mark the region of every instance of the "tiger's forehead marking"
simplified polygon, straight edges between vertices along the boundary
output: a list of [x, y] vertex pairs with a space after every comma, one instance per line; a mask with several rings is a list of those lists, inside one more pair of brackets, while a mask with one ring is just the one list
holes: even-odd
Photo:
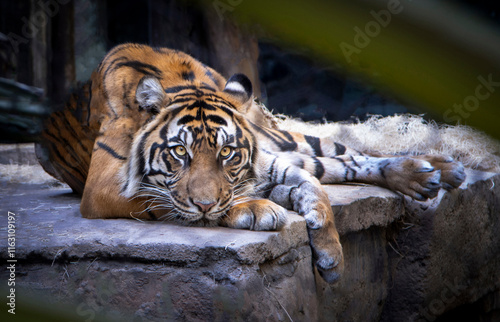
[[196, 148], [204, 143], [213, 148], [233, 143], [235, 140], [235, 135], [237, 131], [237, 127], [231, 114], [221, 107], [212, 105], [202, 100], [198, 100], [186, 107], [174, 117], [170, 122], [167, 136], [169, 142], [175, 142]]

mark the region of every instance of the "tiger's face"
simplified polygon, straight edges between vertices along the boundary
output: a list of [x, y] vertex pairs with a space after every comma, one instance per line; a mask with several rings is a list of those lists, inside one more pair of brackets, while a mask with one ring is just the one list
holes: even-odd
[[164, 89], [156, 79], [145, 77], [138, 86], [137, 99], [140, 105], [153, 112], [155, 118], [136, 134], [124, 177], [123, 195], [128, 197], [143, 196], [150, 202], [149, 210], [154, 211], [189, 222], [215, 222], [226, 213], [232, 204], [237, 190], [252, 167], [256, 153], [256, 143], [245, 118], [239, 111], [251, 102], [251, 87], [244, 83], [245, 79], [229, 80], [224, 91], [209, 89], [176, 88], [176, 93], [166, 98], [165, 92], [173, 89]]

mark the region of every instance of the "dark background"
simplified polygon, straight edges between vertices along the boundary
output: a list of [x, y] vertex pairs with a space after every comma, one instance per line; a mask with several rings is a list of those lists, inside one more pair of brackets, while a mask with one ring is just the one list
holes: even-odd
[[[244, 72], [253, 81], [256, 95], [274, 112], [300, 117], [308, 121], [341, 121], [356, 118], [363, 119], [370, 114], [388, 115], [407, 112], [422, 113], [420, 109], [381, 93], [378, 89], [351, 76], [336, 68], [314, 60], [306, 48], [283, 47], [257, 25], [238, 25], [232, 19], [232, 10], [226, 12], [223, 20], [214, 9], [213, 2], [209, 1], [203, 6], [191, 1], [169, 0], [132, 1], [126, 0], [74, 0], [8, 1], [2, 0], [0, 6], [0, 76], [43, 89], [49, 107], [53, 109], [61, 106], [71, 90], [80, 81], [85, 81], [107, 51], [115, 45], [125, 42], [134, 42], [174, 48], [185, 51], [228, 77], [237, 72]], [[500, 4], [494, 1], [448, 0], [475, 15], [500, 26]]]

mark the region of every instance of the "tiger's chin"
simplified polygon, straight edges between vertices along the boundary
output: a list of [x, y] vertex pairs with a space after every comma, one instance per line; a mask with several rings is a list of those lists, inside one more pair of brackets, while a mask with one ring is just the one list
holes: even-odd
[[219, 220], [211, 220], [206, 218], [202, 218], [200, 219], [195, 221], [185, 222], [184, 220], [184, 225], [190, 226], [193, 227], [216, 227], [220, 226], [219, 224]]
[[203, 212], [195, 213], [190, 212], [188, 213], [184, 213], [178, 210], [177, 211], [176, 216], [172, 218], [175, 222], [180, 223], [185, 226], [198, 227], [213, 227], [220, 226], [220, 219], [225, 215], [225, 211], [220, 211], [213, 213], [201, 213]]

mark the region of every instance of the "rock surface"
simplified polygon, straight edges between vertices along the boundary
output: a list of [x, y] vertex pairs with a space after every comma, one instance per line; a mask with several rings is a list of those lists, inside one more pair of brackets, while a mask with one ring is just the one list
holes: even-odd
[[[463, 310], [494, 322], [500, 311], [500, 197], [500, 175], [470, 171], [467, 180], [457, 191], [440, 193], [436, 199], [425, 203], [416, 202], [379, 187], [364, 185], [337, 185], [325, 186], [334, 208], [345, 256], [345, 274], [336, 285], [327, 285], [314, 270], [304, 220], [291, 212], [287, 227], [279, 232], [255, 232], [222, 228], [185, 227], [163, 222], [142, 222], [132, 219], [106, 220], [89, 220], [81, 218], [79, 211], [79, 198], [71, 194], [69, 189], [2, 181], [0, 200], [1, 240], [6, 241], [8, 210], [16, 215], [16, 289], [20, 308], [41, 303], [47, 308], [64, 307], [71, 320], [90, 320], [98, 318], [145, 321], [168, 319], [192, 321], [218, 320], [307, 321], [397, 321], [432, 320], [463, 315]], [[2, 269], [0, 277], [4, 282], [8, 279], [8, 271]], [[7, 248], [2, 246], [1, 255], [5, 262], [8, 255]]]

